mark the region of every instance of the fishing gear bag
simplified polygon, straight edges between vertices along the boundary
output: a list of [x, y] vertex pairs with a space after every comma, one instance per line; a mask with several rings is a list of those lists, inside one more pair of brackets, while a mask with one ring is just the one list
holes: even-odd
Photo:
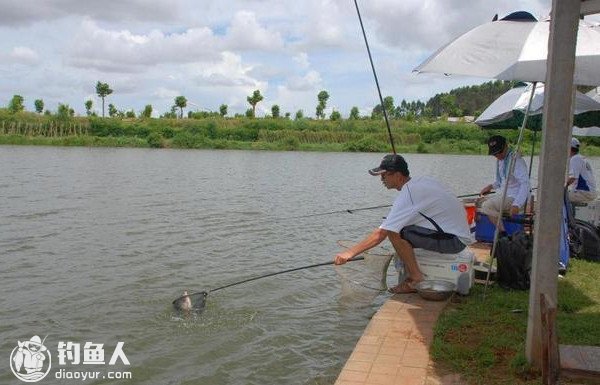
[[569, 226], [569, 244], [571, 256], [582, 259], [591, 261], [600, 262], [600, 235], [597, 227], [590, 223], [576, 218]]
[[523, 232], [517, 232], [510, 236], [506, 237], [501, 237], [498, 241], [494, 256], [497, 261], [497, 271], [496, 276], [498, 285], [505, 289], [528, 290], [530, 285], [530, 276], [532, 260], [533, 241], [532, 236]]

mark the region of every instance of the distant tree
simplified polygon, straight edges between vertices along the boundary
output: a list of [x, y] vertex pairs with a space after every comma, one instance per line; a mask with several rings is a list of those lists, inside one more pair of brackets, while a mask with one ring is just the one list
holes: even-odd
[[316, 108], [315, 114], [316, 118], [321, 119], [322, 119], [325, 117], [324, 110], [324, 106], [320, 104], [318, 104]]
[[125, 117], [128, 118], [134, 118], [136, 117], [135, 113], [133, 109], [131, 109], [125, 112]]
[[172, 119], [176, 119], [177, 117], [177, 106], [173, 105], [171, 108], [170, 112], [166, 112], [159, 117], [163, 118]]
[[331, 114], [330, 115], [330, 120], [335, 121], [339, 120], [341, 119], [341, 115], [339, 111], [333, 110]]
[[43, 112], [44, 108], [44, 103], [42, 99], [36, 99], [34, 102], [35, 109], [38, 114], [40, 114]]
[[290, 112], [286, 112], [284, 116], [285, 116], [286, 119], [290, 119], [291, 115], [291, 114]]
[[325, 115], [324, 112], [329, 96], [328, 92], [324, 90], [323, 90], [318, 93], [317, 97], [318, 99], [318, 103], [316, 111], [316, 117], [319, 118], [324, 119]]
[[252, 118], [254, 118], [255, 117], [254, 112], [255, 111], [251, 108], [247, 109], [245, 113], [245, 117]]
[[108, 112], [110, 117], [114, 117], [117, 116], [118, 112], [117, 108], [112, 104], [112, 103], [108, 105]]
[[295, 116], [295, 120], [299, 120], [304, 118], [304, 113], [302, 109], [300, 109], [296, 112]]
[[354, 106], [351, 109], [349, 117], [349, 119], [355, 119], [355, 120], [360, 118], [359, 113], [359, 111], [358, 107]]
[[455, 113], [458, 108], [456, 104], [456, 96], [451, 94], [443, 94], [440, 99], [440, 103], [442, 108], [442, 112], [443, 114], [447, 114], [451, 116], [456, 116]]
[[399, 115], [399, 117], [405, 117], [408, 112], [408, 107], [409, 105], [405, 99], [403, 99], [400, 104], [397, 108], [397, 115]]
[[[384, 99], [385, 112], [388, 116], [389, 117], [394, 117], [394, 113], [395, 109], [394, 104], [394, 100], [392, 96], [386, 96]], [[372, 119], [380, 119], [384, 117], [384, 111], [381, 105], [382, 104], [378, 104], [373, 108], [371, 116]]]
[[383, 116], [383, 110], [381, 104], [377, 104], [373, 109], [371, 115], [371, 119], [381, 119]]
[[52, 114], [50, 110], [45, 110], [44, 113], [45, 116], [50, 116]]
[[111, 94], [112, 94], [113, 90], [111, 89], [107, 83], [103, 83], [99, 81], [98, 80], [96, 87], [96, 92], [98, 96], [102, 99], [102, 117], [106, 116], [105, 115], [104, 113], [105, 97]]
[[273, 105], [271, 109], [273, 119], [274, 118], [279, 118], [280, 116], [280, 107], [277, 105]]
[[383, 101], [386, 113], [388, 114], [388, 116], [392, 114], [395, 108], [394, 107], [394, 98], [391, 96], [386, 96]]
[[92, 112], [93, 101], [92, 100], [89, 100], [85, 101], [85, 107], [87, 116], [91, 116]]
[[184, 109], [187, 105], [187, 99], [183, 96], [177, 96], [175, 99], [175, 106], [177, 106], [180, 110], [180, 119], [184, 118], [183, 117], [183, 107]]
[[221, 116], [221, 117], [225, 117], [227, 115], [228, 111], [228, 106], [225, 104], [221, 104], [219, 108], [219, 112]]
[[252, 117], [255, 117], [255, 113], [256, 105], [265, 98], [261, 95], [260, 90], [255, 90], [252, 96], [248, 96], [247, 99], [248, 103], [252, 106]]
[[8, 110], [12, 113], [16, 113], [20, 112], [24, 110], [24, 98], [20, 95], [14, 95], [10, 101], [8, 106]]
[[188, 118], [195, 119], [203, 119], [213, 117], [222, 117], [220, 113], [219, 112], [211, 111], [194, 111], [196, 112], [189, 111], [188, 114]]
[[59, 103], [57, 110], [57, 117], [64, 119], [74, 116], [74, 110], [70, 108], [69, 104], [65, 104]]
[[149, 105], [146, 105], [144, 109], [141, 113], [141, 117], [146, 118], [150, 118], [153, 110], [152, 105], [148, 104]]

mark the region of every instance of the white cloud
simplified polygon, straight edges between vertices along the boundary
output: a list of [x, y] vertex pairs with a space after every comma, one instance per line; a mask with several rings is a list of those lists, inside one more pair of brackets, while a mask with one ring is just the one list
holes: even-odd
[[249, 65], [244, 65], [240, 56], [231, 52], [223, 52], [221, 55], [221, 61], [212, 63], [198, 64], [198, 84], [202, 86], [242, 87], [245, 88], [259, 86], [261, 82], [256, 79], [252, 78], [249, 74], [253, 67]]
[[261, 26], [254, 13], [246, 11], [240, 11], [234, 15], [226, 35], [225, 40], [227, 48], [231, 50], [251, 50], [256, 49], [266, 51], [282, 49], [283, 45], [283, 41], [280, 34], [275, 31], [271, 31]]
[[492, 3], [480, 1], [448, 0], [444, 1], [430, 0], [405, 0], [400, 2], [393, 0], [380, 0], [366, 3], [364, 11], [381, 41], [392, 47], [399, 47], [403, 49], [434, 50], [445, 43], [474, 27], [485, 22], [491, 21], [494, 15], [498, 13], [501, 18], [512, 11], [526, 10], [536, 14], [543, 8], [540, 1], [517, 1], [499, 0]]
[[207, 28], [192, 28], [180, 33], [167, 34], [158, 30], [152, 30], [147, 35], [135, 34], [127, 30], [113, 31], [101, 28], [92, 19], [86, 19], [82, 23], [72, 42], [69, 52], [69, 64], [81, 68], [94, 68], [101, 71], [110, 72], [138, 72], [143, 68], [163, 63], [186, 63], [214, 58], [216, 55], [215, 50], [216, 40], [211, 30]]
[[122, 0], [111, 2], [109, 6], [104, 0], [46, 0], [42, 1], [36, 0], [0, 0], [0, 26], [5, 25], [11, 26], [32, 24], [42, 21], [50, 21], [74, 15], [84, 16], [93, 15], [97, 20], [118, 21], [166, 21], [176, 19], [182, 0], [165, 1], [159, 0]]
[[20, 47], [14, 47], [8, 55], [7, 60], [13, 63], [20, 64], [24, 64], [28, 65], [37, 64], [39, 60], [38, 54], [33, 50], [27, 47], [18, 46]]
[[158, 87], [152, 94], [152, 96], [154, 96], [160, 99], [167, 100], [174, 100], [174, 98], [181, 95], [181, 93], [177, 90], [169, 89], [162, 87]]
[[293, 57], [293, 61], [295, 62], [303, 69], [309, 68], [310, 64], [308, 58], [308, 56], [306, 52], [301, 52], [299, 53]]
[[[228, 104], [230, 113], [243, 112], [249, 107], [245, 98], [258, 88], [265, 97], [264, 109], [278, 103], [284, 111], [294, 112], [302, 108], [308, 116], [314, 114], [317, 93], [324, 88], [331, 94], [330, 104], [346, 115], [353, 105], [366, 112], [379, 101], [354, 5], [346, 0], [226, 0], [202, 3], [189, 0], [124, 0], [107, 5], [102, 0], [24, 0], [18, 1], [0, 0], [0, 92], [0, 100], [9, 100], [13, 94], [22, 94], [28, 102], [41, 97], [52, 110], [57, 103], [68, 103], [79, 113], [85, 113], [81, 97], [93, 94], [96, 81], [108, 82], [115, 91], [109, 98], [120, 108], [140, 110], [148, 103], [163, 112], [169, 109], [175, 96], [182, 95], [202, 108], [216, 110], [220, 104]], [[393, 96], [396, 101], [428, 98], [457, 86], [476, 83], [477, 79], [435, 77], [411, 74], [411, 70], [440, 46], [478, 24], [488, 21], [496, 12], [503, 16], [514, 10], [527, 10], [538, 16], [547, 14], [551, 0], [499, 0], [492, 2], [473, 0], [379, 0], [371, 2], [358, 1], [384, 96]]]
[[321, 86], [322, 80], [320, 75], [316, 70], [312, 70], [301, 77], [292, 77], [287, 83], [286, 88], [291, 91], [307, 91], [314, 90]]

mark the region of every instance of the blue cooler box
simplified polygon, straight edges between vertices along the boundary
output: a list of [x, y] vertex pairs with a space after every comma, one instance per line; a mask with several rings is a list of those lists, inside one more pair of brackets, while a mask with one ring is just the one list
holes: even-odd
[[[490, 222], [488, 217], [484, 214], [478, 212], [476, 215], [476, 219], [475, 236], [476, 240], [482, 242], [493, 242], [494, 235], [495, 229], [495, 225]], [[511, 222], [505, 219], [503, 219], [504, 226], [508, 236], [516, 232], [523, 231], [523, 224], [519, 223]], [[516, 220], [522, 220], [524, 215], [517, 215], [513, 217]]]

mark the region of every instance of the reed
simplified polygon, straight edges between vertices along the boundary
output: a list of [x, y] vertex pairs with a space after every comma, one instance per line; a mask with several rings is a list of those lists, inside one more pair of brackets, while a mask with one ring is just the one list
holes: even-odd
[[[281, 118], [224, 118], [215, 116], [199, 119], [162, 119], [145, 118], [131, 119], [87, 117], [61, 117], [23, 112], [12, 114], [0, 108], [0, 144], [36, 144], [42, 142], [53, 145], [72, 145], [77, 142], [92, 145], [121, 146], [125, 145], [167, 148], [209, 148], [323, 151], [390, 152], [389, 140], [383, 119], [367, 119], [317, 120], [305, 118], [297, 120]], [[471, 123], [453, 123], [442, 121], [417, 120], [413, 121], [391, 120], [392, 134], [399, 152], [428, 153], [486, 154], [486, 140], [490, 135], [503, 134], [514, 144], [518, 134], [516, 130], [483, 130]], [[600, 138], [587, 138], [581, 138], [584, 154], [593, 156], [600, 155]], [[522, 150], [529, 152], [533, 138], [532, 131], [526, 131]], [[70, 138], [64, 140], [42, 141], [42, 138]], [[539, 151], [539, 134], [535, 151]], [[74, 140], [76, 136], [84, 139]]]

